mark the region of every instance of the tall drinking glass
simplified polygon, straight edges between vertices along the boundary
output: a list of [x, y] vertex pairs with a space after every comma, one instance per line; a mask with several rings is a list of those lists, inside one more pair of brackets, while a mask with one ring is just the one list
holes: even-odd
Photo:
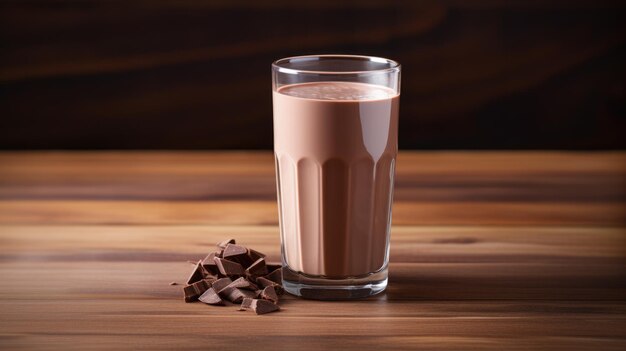
[[397, 150], [398, 117], [400, 86], [400, 64], [391, 60], [377, 57], [342, 55], [320, 55], [284, 58], [272, 64], [274, 139], [283, 270], [283, 285], [288, 292], [303, 297], [318, 299], [345, 299], [366, 297], [383, 291], [387, 284], [391, 211]]

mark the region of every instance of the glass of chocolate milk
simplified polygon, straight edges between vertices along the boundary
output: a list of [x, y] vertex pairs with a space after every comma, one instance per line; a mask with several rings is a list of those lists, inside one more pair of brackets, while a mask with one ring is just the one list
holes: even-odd
[[283, 270], [283, 286], [291, 294], [314, 299], [343, 299], [360, 298], [380, 293], [386, 288], [393, 189], [397, 151], [398, 116], [400, 88], [400, 65], [394, 61], [377, 57], [342, 55], [319, 55], [284, 58], [272, 64], [274, 139]]

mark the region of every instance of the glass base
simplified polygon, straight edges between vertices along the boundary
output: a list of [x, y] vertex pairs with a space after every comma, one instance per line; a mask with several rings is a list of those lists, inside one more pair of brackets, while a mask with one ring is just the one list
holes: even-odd
[[285, 290], [291, 294], [304, 298], [322, 300], [343, 300], [364, 298], [378, 294], [385, 290], [388, 280], [388, 269], [386, 267], [377, 272], [358, 277], [349, 277], [341, 279], [318, 276], [313, 276], [293, 271], [288, 266], [283, 265], [283, 286]]

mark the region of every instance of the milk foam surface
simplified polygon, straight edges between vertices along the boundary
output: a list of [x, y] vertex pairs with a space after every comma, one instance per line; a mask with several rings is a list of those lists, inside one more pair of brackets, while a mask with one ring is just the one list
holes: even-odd
[[390, 98], [396, 95], [393, 90], [388, 88], [369, 84], [345, 82], [325, 82], [323, 83], [308, 83], [285, 86], [279, 90], [281, 94], [297, 97], [312, 99], [329, 100], [373, 100]]

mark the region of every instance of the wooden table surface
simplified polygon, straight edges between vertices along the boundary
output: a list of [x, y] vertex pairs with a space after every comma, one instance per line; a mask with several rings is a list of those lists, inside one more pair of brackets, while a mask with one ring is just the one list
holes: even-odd
[[5, 152], [0, 155], [0, 349], [31, 349], [149, 349], [328, 350], [480, 349], [501, 350], [544, 349], [625, 350], [626, 342], [626, 152], [402, 152], [399, 158], [391, 246], [390, 282], [387, 292], [374, 298], [350, 302], [322, 302], [285, 297], [280, 313], [258, 316], [229, 307], [211, 307], [198, 303], [184, 304], [179, 286], [169, 286], [170, 281], [183, 282], [192, 267], [185, 261], [201, 259], [215, 242], [231, 236], [278, 259], [279, 243], [272, 154], [268, 152]]

